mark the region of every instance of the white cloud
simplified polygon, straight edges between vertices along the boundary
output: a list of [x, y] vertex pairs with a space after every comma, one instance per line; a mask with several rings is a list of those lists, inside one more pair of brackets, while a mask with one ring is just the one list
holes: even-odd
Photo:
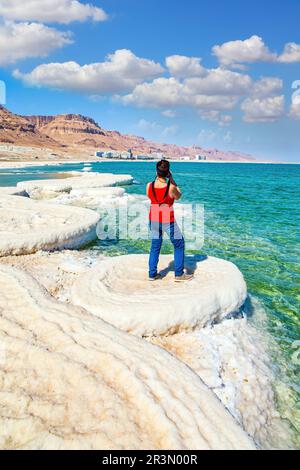
[[235, 96], [209, 95], [201, 94], [196, 94], [189, 86], [182, 83], [173, 77], [167, 78], [161, 77], [149, 83], [143, 83], [136, 86], [132, 93], [119, 98], [125, 104], [134, 105], [139, 107], [158, 108], [170, 108], [184, 106], [192, 107], [201, 110], [224, 110], [231, 109], [237, 104], [238, 98]]
[[194, 57], [190, 57], [178, 55], [174, 55], [166, 58], [166, 65], [171, 75], [181, 78], [198, 76], [202, 76], [206, 74], [206, 70], [201, 64], [201, 58]]
[[252, 63], [264, 61], [276, 61], [276, 54], [273, 54], [264, 43], [261, 37], [254, 35], [248, 39], [232, 41], [219, 45], [213, 46], [213, 53], [218, 59], [221, 65], [226, 66], [230, 66], [235, 64]]
[[186, 104], [186, 98], [183, 91], [183, 86], [176, 78], [172, 77], [168, 78], [160, 77], [149, 83], [143, 83], [136, 86], [132, 93], [120, 98], [124, 104], [132, 104], [139, 107], [162, 108], [166, 108], [176, 106], [180, 106]]
[[243, 98], [242, 107], [245, 122], [268, 122], [277, 120], [284, 115], [284, 98], [281, 94], [283, 86], [283, 81], [276, 77], [264, 77], [255, 81], [247, 74], [221, 68], [207, 69], [204, 77], [188, 77], [181, 79], [177, 77], [158, 77], [151, 82], [141, 83], [136, 86], [131, 93], [117, 98], [125, 104], [140, 107], [162, 109], [162, 115], [172, 116], [174, 111], [181, 107], [194, 109], [202, 118], [216, 123], [221, 127], [229, 126], [233, 118], [228, 112], [234, 110]]
[[238, 96], [247, 94], [252, 84], [251, 78], [247, 75], [219, 68], [208, 71], [206, 76], [201, 78], [189, 78], [185, 80], [186, 89], [188, 93], [207, 95], [217, 95]]
[[295, 43], [287, 43], [285, 46], [283, 53], [279, 56], [278, 61], [282, 63], [291, 63], [300, 62], [300, 45], [299, 45]]
[[277, 95], [280, 93], [283, 87], [283, 82], [282, 80], [275, 77], [264, 77], [254, 82], [252, 89], [252, 95], [256, 97], [257, 98], [265, 98]]
[[164, 110], [163, 112], [162, 110], [162, 115], [169, 118], [175, 118], [177, 114], [174, 110]]
[[283, 95], [261, 99], [257, 98], [247, 98], [242, 104], [241, 108], [244, 113], [244, 121], [249, 122], [273, 122], [279, 119], [284, 116], [285, 110], [285, 100]]
[[235, 96], [211, 95], [190, 95], [188, 102], [190, 106], [193, 106], [199, 110], [216, 110], [220, 111], [231, 110], [238, 104], [239, 98]]
[[53, 49], [60, 48], [68, 44], [72, 43], [70, 32], [61, 32], [57, 30], [38, 23], [17, 23], [6, 21], [0, 28], [0, 64], [5, 65], [16, 62], [18, 60], [33, 57], [43, 57], [50, 53]]
[[114, 93], [129, 91], [134, 88], [137, 84], [160, 74], [164, 71], [161, 65], [151, 60], [137, 57], [130, 50], [122, 49], [110, 54], [104, 62], [89, 64], [82, 66], [75, 62], [41, 64], [29, 73], [22, 73], [16, 69], [14, 76], [23, 80], [25, 83], [36, 86], [44, 86], [57, 89], [76, 91], [93, 95], [97, 94]]
[[20, 21], [35, 21], [47, 23], [53, 22], [67, 24], [73, 21], [84, 21], [88, 19], [91, 19], [95, 21], [103, 21], [107, 19], [107, 14], [101, 8], [74, 0], [28, 0], [24, 1], [16, 0], [1, 0], [0, 5], [0, 15], [6, 19]]
[[259, 62], [297, 63], [295, 62], [300, 62], [300, 45], [292, 42], [285, 45], [283, 53], [281, 55], [271, 52], [264, 42], [262, 38], [254, 34], [253, 36], [245, 40], [236, 40], [227, 42], [221, 45], [217, 45], [213, 47], [213, 53], [218, 59], [221, 65], [225, 67], [236, 67], [243, 68], [243, 64], [247, 64]]

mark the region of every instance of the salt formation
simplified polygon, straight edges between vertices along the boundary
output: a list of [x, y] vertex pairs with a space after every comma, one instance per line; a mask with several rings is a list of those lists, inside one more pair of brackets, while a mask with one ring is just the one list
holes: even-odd
[[69, 302], [72, 285], [75, 283], [79, 276], [87, 272], [105, 259], [105, 256], [100, 254], [96, 251], [86, 249], [81, 251], [73, 250], [64, 250], [52, 252], [42, 251], [27, 255], [1, 257], [1, 262], [18, 268], [24, 270], [37, 280], [46, 290], [58, 300], [65, 302]]
[[48, 295], [33, 278], [23, 272], [0, 264], [0, 337], [4, 352], [0, 365], [1, 381], [0, 405], [2, 410], [0, 417], [1, 426], [0, 447], [4, 449], [236, 449], [255, 449], [254, 444], [218, 399], [188, 367], [160, 348], [118, 330], [80, 308], [58, 302]]
[[[220, 399], [246, 431], [264, 448], [278, 448], [285, 449], [290, 448], [293, 439], [289, 425], [282, 421], [276, 409], [276, 401], [273, 390], [275, 379], [266, 350], [266, 343], [269, 339], [262, 335], [244, 318], [239, 318], [224, 320], [217, 324], [186, 333], [182, 333], [169, 336], [151, 337], [147, 340], [166, 349], [175, 357], [190, 366], [204, 382]], [[95, 268], [105, 260], [104, 256], [91, 250], [77, 251], [63, 250], [55, 253], [40, 252], [30, 255], [2, 258], [2, 262], [24, 269], [40, 282], [55, 298], [64, 302], [70, 302], [72, 287], [79, 277]], [[254, 307], [257, 313], [258, 306], [254, 303]]]
[[174, 274], [172, 270], [172, 256], [162, 256], [160, 260], [161, 273], [166, 276], [162, 280], [149, 284], [147, 276], [148, 255], [127, 255], [114, 258], [108, 258], [104, 260], [93, 270], [78, 279], [72, 290], [72, 302], [85, 308], [97, 316], [125, 331], [142, 336], [147, 336], [169, 334], [201, 327], [221, 319], [238, 310], [243, 304], [247, 295], [247, 289], [242, 274], [234, 264], [220, 259], [210, 257], [206, 259], [194, 256], [186, 258], [186, 267], [194, 273], [195, 279], [187, 283], [174, 284]]
[[55, 193], [52, 198], [46, 200], [55, 204], [72, 205], [96, 210], [101, 209], [106, 209], [113, 206], [128, 202], [134, 198], [127, 194], [123, 188], [117, 187], [110, 187], [108, 188], [97, 188], [77, 189], [66, 192]]
[[166, 349], [189, 366], [201, 377], [204, 382], [221, 400], [247, 432], [265, 449], [286, 449], [291, 448], [292, 432], [287, 422], [282, 420], [276, 408], [276, 400], [273, 388], [275, 379], [266, 350], [265, 338], [244, 318], [226, 320], [216, 325], [207, 327], [189, 334], [184, 333], [166, 337], [151, 338], [151, 342]]
[[96, 212], [76, 207], [68, 207], [48, 204], [37, 201], [33, 201], [28, 198], [13, 196], [0, 196], [0, 256], [14, 255], [19, 254], [32, 253], [39, 250], [50, 250], [64, 248], [74, 248], [89, 242], [96, 237], [96, 227], [99, 220], [99, 216]]
[[19, 182], [16, 186], [20, 189], [25, 190], [30, 197], [36, 199], [41, 199], [55, 197], [60, 193], [65, 192], [69, 192], [73, 190], [106, 187], [129, 184], [132, 184], [133, 178], [129, 175], [116, 175], [108, 173], [107, 174], [93, 173], [92, 174], [86, 173], [81, 173], [68, 178], [47, 180], [36, 180]]

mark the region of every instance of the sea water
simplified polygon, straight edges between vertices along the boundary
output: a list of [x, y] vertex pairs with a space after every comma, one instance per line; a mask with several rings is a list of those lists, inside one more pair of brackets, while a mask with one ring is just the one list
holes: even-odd
[[[248, 287], [250, 298], [247, 311], [250, 321], [259, 328], [265, 330], [271, 337], [270, 352], [280, 385], [278, 391], [278, 403], [282, 416], [287, 418], [299, 432], [299, 413], [300, 329], [299, 307], [300, 299], [300, 165], [195, 163], [181, 163], [172, 163], [173, 174], [183, 193], [182, 202], [204, 204], [205, 212], [205, 239], [203, 247], [191, 246], [187, 245], [187, 252], [217, 256], [234, 262], [244, 274]], [[145, 194], [145, 183], [153, 180], [155, 175], [155, 163], [133, 162], [98, 162], [91, 165], [93, 171], [131, 174], [137, 183], [126, 188], [129, 193]], [[0, 186], [12, 186], [24, 180], [56, 177], [58, 171], [84, 170], [83, 164], [69, 164], [10, 170], [0, 170]], [[132, 240], [102, 241], [98, 240], [88, 247], [110, 256], [131, 253], [147, 253], [149, 249], [149, 240]], [[172, 252], [172, 246], [167, 241], [163, 247], [163, 253]]]

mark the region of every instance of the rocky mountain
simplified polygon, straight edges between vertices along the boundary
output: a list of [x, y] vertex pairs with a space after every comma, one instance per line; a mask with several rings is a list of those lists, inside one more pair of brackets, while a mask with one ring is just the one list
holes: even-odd
[[1, 105], [0, 107], [0, 143], [6, 143], [26, 146], [47, 147], [61, 147], [61, 145], [46, 134], [39, 132], [35, 124], [31, 122], [27, 119], [21, 116], [19, 116], [9, 111]]
[[255, 159], [250, 156], [235, 152], [221, 151], [217, 149], [204, 149], [198, 146], [185, 147], [172, 144], [159, 143], [150, 141], [138, 136], [122, 134], [117, 131], [105, 130], [91, 118], [77, 114], [65, 114], [53, 116], [18, 116], [0, 106], [0, 141], [18, 145], [27, 145], [39, 147], [62, 148], [71, 151], [75, 149], [82, 152], [100, 150], [112, 150], [123, 151], [130, 148], [136, 154], [163, 153], [166, 157], [177, 158], [187, 156], [191, 157], [200, 154], [210, 160], [229, 161], [250, 161]]

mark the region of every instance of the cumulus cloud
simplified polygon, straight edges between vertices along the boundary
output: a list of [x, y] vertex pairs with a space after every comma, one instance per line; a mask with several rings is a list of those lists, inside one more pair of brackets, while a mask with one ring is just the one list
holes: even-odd
[[283, 82], [281, 79], [274, 77], [264, 77], [254, 82], [254, 83], [252, 87], [252, 95], [258, 98], [265, 98], [277, 95], [280, 93], [283, 87]]
[[265, 44], [261, 37], [254, 35], [248, 39], [231, 41], [225, 43], [221, 45], [217, 45], [213, 47], [213, 53], [218, 59], [221, 65], [226, 66], [237, 64], [261, 62], [262, 61], [276, 61], [276, 54], [273, 54]]
[[190, 57], [179, 55], [174, 55], [166, 58], [166, 65], [171, 75], [181, 78], [202, 76], [206, 74], [206, 70], [201, 64], [201, 58], [194, 57]]
[[129, 50], [118, 50], [108, 56], [104, 62], [94, 63], [80, 66], [77, 62], [53, 63], [39, 65], [39, 66], [29, 73], [22, 73], [18, 70], [14, 71], [14, 77], [22, 79], [26, 84], [37, 86], [44, 86], [57, 89], [75, 91], [93, 95], [109, 93], [116, 93], [128, 91], [132, 89], [139, 83], [159, 75], [164, 71], [161, 65], [151, 60], [137, 57]]
[[242, 104], [241, 108], [244, 113], [244, 121], [252, 123], [259, 122], [274, 122], [284, 116], [285, 112], [285, 100], [283, 95], [279, 95], [281, 96], [276, 96], [262, 99], [258, 98], [247, 98]]
[[151, 82], [137, 85], [131, 94], [126, 95], [120, 98], [123, 103], [135, 105], [139, 107], [162, 108], [167, 108], [186, 104], [186, 97], [183, 91], [183, 86], [176, 78], [172, 77], [168, 78], [160, 77]]
[[220, 94], [224, 91], [221, 87], [213, 85], [209, 95], [207, 84], [204, 84], [202, 88], [198, 90], [197, 86], [193, 82], [190, 84], [189, 80], [182, 82], [174, 77], [164, 78], [166, 77], [160, 77], [148, 83], [143, 83], [136, 86], [132, 93], [119, 98], [125, 105], [134, 105], [139, 107], [158, 108], [170, 108], [186, 106], [194, 108], [198, 110], [226, 110], [233, 109], [238, 101], [238, 96], [232, 95]]
[[300, 45], [299, 45], [295, 43], [289, 43], [285, 45], [285, 47], [283, 53], [279, 56], [278, 61], [282, 63], [291, 63], [300, 62]]
[[227, 42], [221, 45], [217, 45], [213, 47], [213, 53], [218, 59], [221, 65], [225, 67], [238, 67], [243, 68], [243, 64], [247, 64], [259, 62], [268, 62], [291, 63], [300, 62], [300, 45], [291, 42], [285, 45], [283, 53], [279, 55], [278, 53], [271, 52], [264, 42], [262, 38], [254, 34], [253, 36], [245, 40], [236, 40]]
[[107, 19], [107, 15], [103, 9], [89, 4], [82, 3], [76, 0], [26, 0], [26, 2], [22, 2], [19, 0], [1, 0], [0, 5], [0, 15], [6, 19], [20, 21], [34, 21], [46, 23], [53, 22], [67, 24], [76, 21], [84, 21], [90, 19], [94, 21], [103, 21]]
[[206, 77], [199, 78], [201, 77], [188, 78], [185, 82], [187, 92], [194, 94], [238, 96], [247, 94], [252, 84], [251, 78], [247, 75], [219, 68], [207, 71]]
[[263, 77], [255, 81], [247, 74], [222, 68], [206, 69], [204, 76], [184, 77], [159, 77], [150, 82], [139, 83], [129, 94], [117, 97], [126, 105], [131, 105], [143, 108], [150, 108], [163, 109], [162, 114], [166, 116], [172, 116], [173, 111], [181, 107], [194, 109], [202, 118], [216, 123], [222, 127], [230, 126], [233, 118], [229, 112], [235, 109], [242, 100], [242, 109], [245, 122], [267, 122], [274, 121], [284, 116], [284, 99], [282, 95], [283, 81], [276, 77]]
[[188, 100], [189, 106], [193, 106], [199, 110], [217, 110], [222, 111], [231, 110], [238, 104], [239, 98], [235, 96], [211, 95], [212, 96], [202, 95], [191, 95]]
[[43, 57], [53, 50], [64, 46], [68, 44], [72, 43], [71, 33], [67, 32], [62, 32], [38, 23], [17, 23], [6, 21], [0, 28], [0, 64], [5, 65], [16, 62], [18, 60], [33, 57]]

